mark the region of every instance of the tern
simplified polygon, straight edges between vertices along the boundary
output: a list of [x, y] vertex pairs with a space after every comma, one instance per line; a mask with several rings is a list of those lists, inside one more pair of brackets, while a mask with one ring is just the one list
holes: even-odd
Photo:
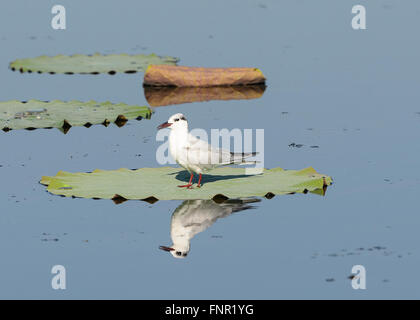
[[197, 187], [201, 187], [202, 173], [220, 166], [231, 165], [255, 164], [257, 161], [245, 161], [245, 159], [255, 156], [257, 152], [243, 153], [235, 153], [228, 150], [213, 147], [206, 142], [190, 134], [188, 127], [188, 122], [185, 116], [181, 112], [171, 116], [168, 121], [158, 126], [158, 129], [169, 128], [171, 131], [169, 137], [169, 151], [171, 155], [179, 165], [186, 169], [190, 174], [190, 179], [187, 185], [180, 185], [177, 187], [185, 187], [191, 190], [194, 173], [199, 175]]
[[190, 242], [193, 237], [199, 233], [204, 231], [216, 222], [220, 218], [224, 218], [234, 213], [241, 211], [255, 208], [254, 203], [262, 201], [258, 199], [251, 198], [247, 199], [230, 199], [220, 204], [217, 203], [212, 200], [185, 200], [174, 212], [171, 219], [171, 238], [173, 243], [170, 247], [164, 246], [159, 246], [160, 249], [171, 253], [174, 258], [183, 258], [187, 257], [191, 246]]

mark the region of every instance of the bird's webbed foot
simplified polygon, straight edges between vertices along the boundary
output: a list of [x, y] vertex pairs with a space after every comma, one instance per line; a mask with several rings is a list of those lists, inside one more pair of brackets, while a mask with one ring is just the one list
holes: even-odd
[[182, 188], [193, 189], [192, 186], [192, 184], [188, 184], [186, 185], [178, 185], [179, 188]]

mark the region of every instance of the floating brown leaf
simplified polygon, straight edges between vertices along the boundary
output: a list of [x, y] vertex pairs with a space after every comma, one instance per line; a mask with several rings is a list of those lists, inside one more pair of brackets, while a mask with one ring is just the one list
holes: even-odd
[[261, 71], [256, 68], [211, 68], [193, 67], [179, 66], [157, 65], [149, 65], [145, 73], [144, 80], [144, 86], [165, 86], [188, 87], [202, 87], [225, 86], [233, 86], [259, 84], [264, 84], [266, 79]]

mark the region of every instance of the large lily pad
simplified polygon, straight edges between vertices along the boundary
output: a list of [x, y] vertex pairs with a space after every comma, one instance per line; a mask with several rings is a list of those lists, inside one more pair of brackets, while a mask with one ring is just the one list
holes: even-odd
[[98, 53], [92, 55], [84, 55], [78, 54], [70, 56], [61, 55], [53, 56], [41, 56], [34, 58], [19, 59], [10, 63], [10, 67], [13, 71], [17, 70], [23, 73], [26, 72], [48, 73], [53, 74], [57, 73], [68, 74], [94, 74], [105, 73], [114, 74], [118, 72], [127, 73], [134, 73], [145, 70], [150, 64], [157, 65], [163, 64], [170, 65], [175, 65], [180, 59], [173, 57], [162, 57], [155, 54], [145, 55], [141, 54], [137, 55], [120, 54], [102, 55]]
[[171, 167], [162, 167], [160, 168], [144, 168], [136, 170], [123, 169], [108, 171], [96, 170], [91, 173], [72, 173], [61, 171], [54, 177], [43, 177], [41, 183], [47, 186], [47, 190], [53, 194], [71, 197], [113, 199], [117, 201], [128, 200], [172, 200], [238, 198], [261, 196], [271, 197], [282, 194], [313, 192], [325, 188], [332, 183], [332, 178], [318, 173], [311, 167], [299, 171], [291, 170], [284, 170], [280, 168], [266, 169], [260, 175], [245, 175], [245, 168], [236, 168], [226, 167], [218, 168], [203, 176], [203, 184], [201, 188], [188, 189], [176, 187], [182, 182], [188, 181], [189, 175], [185, 170]]
[[65, 133], [73, 126], [84, 126], [88, 127], [95, 124], [101, 124], [108, 125], [111, 121], [121, 127], [128, 119], [135, 119], [150, 118], [152, 112], [148, 107], [128, 105], [123, 103], [115, 104], [108, 102], [101, 103], [93, 101], [86, 102], [72, 101], [67, 102], [56, 100], [48, 102], [33, 100], [25, 102], [14, 100], [0, 103], [0, 129], [6, 131], [18, 129], [57, 128], [62, 129]]

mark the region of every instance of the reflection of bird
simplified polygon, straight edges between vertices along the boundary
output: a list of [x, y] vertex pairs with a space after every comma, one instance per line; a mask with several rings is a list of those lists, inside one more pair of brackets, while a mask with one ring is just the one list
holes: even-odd
[[183, 202], [175, 211], [172, 216], [171, 223], [171, 236], [173, 244], [169, 247], [164, 246], [160, 246], [160, 249], [170, 252], [175, 258], [185, 258], [188, 254], [190, 250], [190, 240], [197, 234], [205, 230], [215, 223], [217, 219], [226, 217], [236, 212], [249, 209], [253, 209], [255, 207], [251, 203], [259, 202], [260, 199], [250, 199], [238, 200], [230, 199], [220, 204], [217, 203], [212, 200], [188, 200]]
[[253, 164], [256, 162], [247, 162], [245, 159], [256, 155], [258, 153], [234, 153], [227, 150], [215, 148], [210, 145], [206, 142], [197, 138], [189, 133], [187, 120], [183, 114], [179, 113], [170, 117], [168, 121], [160, 125], [157, 129], [161, 129], [169, 127], [171, 131], [169, 138], [169, 150], [171, 155], [176, 161], [180, 165], [189, 171], [191, 175], [188, 185], [178, 186], [183, 187], [191, 188], [194, 173], [199, 174], [198, 188], [200, 186], [203, 171], [204, 172], [210, 170], [218, 166], [237, 164]]

